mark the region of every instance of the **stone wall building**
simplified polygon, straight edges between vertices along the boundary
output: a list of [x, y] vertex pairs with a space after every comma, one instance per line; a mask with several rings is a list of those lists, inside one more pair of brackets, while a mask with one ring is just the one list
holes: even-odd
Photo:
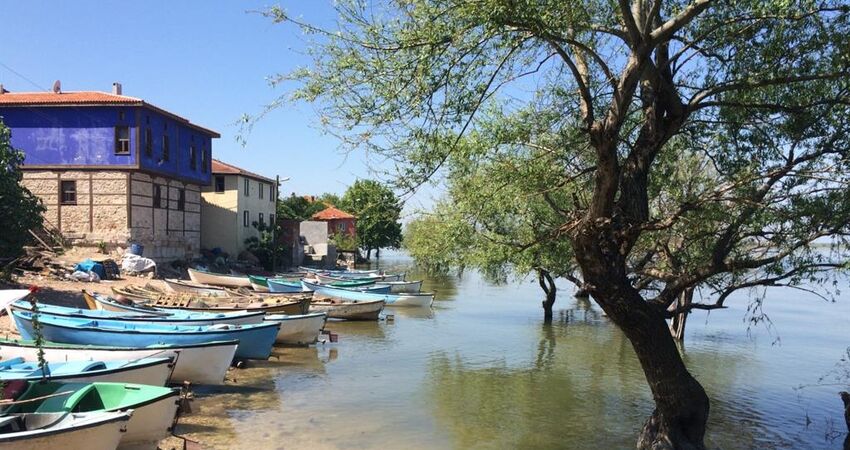
[[212, 183], [201, 188], [202, 219], [201, 228], [202, 232], [201, 243], [204, 249], [218, 248], [234, 257], [246, 248], [245, 240], [251, 237], [259, 237], [259, 232], [254, 223], [267, 225], [275, 222], [278, 190], [275, 180], [217, 160], [212, 160]]
[[181, 117], [136, 98], [122, 95], [121, 86], [116, 83], [112, 92], [42, 92], [30, 93], [0, 92], [0, 117], [11, 130], [13, 147], [25, 153], [22, 184], [43, 200], [46, 210], [44, 218], [73, 243], [94, 244], [101, 242], [122, 245], [137, 243], [145, 246], [145, 256], [164, 261], [196, 256], [200, 248], [201, 232], [201, 187], [210, 184], [212, 138], [219, 138], [218, 133], [196, 125]]

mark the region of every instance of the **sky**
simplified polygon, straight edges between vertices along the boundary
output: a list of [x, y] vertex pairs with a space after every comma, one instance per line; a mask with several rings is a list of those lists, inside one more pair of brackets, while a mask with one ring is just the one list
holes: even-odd
[[[292, 192], [299, 194], [343, 193], [356, 178], [375, 178], [362, 155], [343, 153], [336, 138], [322, 133], [312, 105], [289, 105], [264, 117], [246, 137], [246, 146], [236, 141], [240, 131], [237, 121], [245, 114], [258, 114], [265, 105], [286, 91], [269, 87], [265, 77], [310, 64], [302, 52], [306, 44], [300, 30], [288, 24], [275, 24], [257, 12], [276, 3], [249, 1], [82, 1], [0, 0], [0, 83], [12, 92], [48, 90], [59, 79], [64, 91], [89, 90], [110, 91], [113, 82], [122, 82], [124, 94], [142, 99], [222, 134], [213, 144], [213, 157], [270, 177], [291, 177], [281, 187], [282, 196]], [[290, 15], [314, 24], [332, 27], [335, 16], [329, 0], [292, 0], [279, 3]], [[407, 202], [405, 212], [428, 207], [432, 194], [420, 193]]]

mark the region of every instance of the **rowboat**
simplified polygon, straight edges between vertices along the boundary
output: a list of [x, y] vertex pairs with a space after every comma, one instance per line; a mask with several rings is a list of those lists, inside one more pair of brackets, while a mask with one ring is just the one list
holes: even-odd
[[54, 450], [59, 449], [114, 450], [118, 446], [133, 412], [132, 410], [112, 412], [71, 413], [67, 412], [51, 413], [26, 413], [10, 414], [0, 417], [0, 450]]
[[[120, 312], [105, 310], [72, 308], [46, 304], [38, 304], [38, 313], [61, 317], [87, 318], [94, 320], [117, 320], [129, 322], [161, 323], [175, 325], [212, 325], [222, 323], [239, 325], [244, 324], [262, 323], [264, 314], [260, 312], [245, 312], [211, 313], [180, 311], [174, 311], [168, 314], [156, 314], [125, 311]], [[32, 306], [25, 302], [16, 302], [9, 307], [14, 310], [32, 311]], [[90, 294], [86, 292], [83, 296], [103, 297], [97, 294]]]
[[328, 274], [317, 273], [316, 276], [323, 277], [340, 281], [346, 280], [353, 281], [364, 281], [368, 280], [379, 281], [403, 281], [405, 277], [405, 273], [395, 274], [375, 273], [363, 274], [342, 272], [344, 273], [326, 273]]
[[316, 283], [315, 280], [302, 279], [302, 289], [306, 289], [311, 291], [315, 291], [314, 286], [330, 287], [354, 291], [368, 292], [378, 294], [390, 294], [391, 287], [387, 285], [376, 285], [372, 282], [370, 285], [349, 287], [344, 283], [331, 283], [333, 284]]
[[380, 313], [383, 309], [385, 304], [383, 300], [367, 301], [354, 303], [352, 302], [343, 302], [323, 301], [311, 303], [310, 312], [322, 312], [327, 314], [328, 318], [358, 321], [371, 321], [378, 320]]
[[321, 273], [338, 274], [342, 273], [353, 274], [376, 274], [380, 272], [378, 269], [350, 269], [342, 270], [326, 269], [312, 268], [304, 266], [300, 266], [297, 268], [301, 271], [314, 274], [317, 273]]
[[267, 279], [266, 281], [269, 291], [273, 293], [293, 293], [304, 292], [300, 281], [292, 282], [294, 281], [289, 281], [273, 279]]
[[37, 359], [26, 361], [21, 357], [17, 357], [0, 362], [0, 382], [7, 382], [11, 380], [39, 380], [43, 378], [55, 381], [72, 382], [86, 382], [101, 381], [142, 383], [161, 386], [165, 384], [172, 371], [173, 366], [171, 358], [143, 358], [136, 360], [95, 361], [89, 360], [47, 363], [43, 369], [39, 367]]
[[166, 287], [166, 291], [176, 293], [182, 293], [209, 296], [221, 296], [226, 297], [231, 296], [229, 292], [223, 288], [204, 284], [200, 284], [189, 281], [174, 279], [164, 279], [163, 281]]
[[21, 395], [16, 398], [18, 402], [31, 400], [24, 403], [19, 403], [11, 407], [12, 412], [40, 412], [47, 413], [70, 412], [116, 412], [130, 410], [134, 411], [119, 444], [121, 448], [155, 448], [158, 441], [168, 436], [178, 408], [179, 390], [168, 388], [138, 384], [120, 383], [38, 383], [31, 383]]
[[344, 278], [333, 276], [318, 273], [313, 275], [318, 281], [321, 284], [331, 285], [337, 287], [347, 287], [347, 288], [368, 286], [376, 284], [376, 279], [372, 278]]
[[280, 323], [280, 327], [276, 339], [276, 343], [280, 344], [297, 345], [307, 345], [315, 343], [318, 339], [318, 335], [323, 328], [328, 316], [323, 312], [319, 312], [302, 315], [267, 315], [264, 321]]
[[250, 282], [247, 276], [237, 276], [213, 273], [189, 268], [188, 273], [191, 280], [196, 283], [207, 284], [215, 286], [234, 287], [251, 287]]
[[[279, 327], [278, 323], [267, 323], [244, 325], [221, 324], [206, 326], [187, 326], [146, 323], [131, 323], [108, 320], [97, 320], [39, 315], [39, 321], [44, 338], [50, 341], [78, 344], [110, 345], [143, 347], [148, 345], [165, 344], [176, 345], [228, 340], [239, 340], [235, 355], [236, 359], [268, 359]], [[21, 335], [26, 339], [34, 339], [35, 335], [32, 323], [32, 313], [25, 311], [12, 311], [12, 317]]]
[[[144, 347], [129, 347], [82, 345], [48, 342], [42, 344], [44, 359], [50, 363], [54, 362], [96, 360], [104, 361], [125, 360], [136, 360], [153, 357], [172, 358], [175, 362], [169, 381], [171, 383], [181, 383], [188, 380], [195, 384], [204, 384], [215, 385], [222, 384], [227, 371], [235, 355], [238, 341], [227, 341], [207, 342], [177, 346], [165, 345], [155, 345]], [[26, 360], [38, 360], [38, 348], [33, 340], [16, 340], [0, 339], [0, 361], [20, 357]]]
[[414, 293], [418, 294], [421, 290], [422, 281], [420, 280], [418, 281], [381, 281], [375, 284], [378, 285], [387, 285], [391, 287], [390, 293]]
[[351, 302], [382, 300], [389, 306], [413, 306], [420, 307], [431, 306], [435, 295], [429, 293], [423, 294], [379, 294], [367, 292], [357, 291], [310, 283], [302, 280], [302, 284], [306, 287], [313, 290], [318, 297], [329, 297]]
[[[128, 286], [124, 288], [112, 288], [117, 298], [110, 301], [96, 298], [98, 304], [97, 308], [116, 311], [129, 310], [139, 311], [139, 303], [159, 309], [180, 309], [188, 311], [205, 312], [224, 312], [241, 311], [288, 314], [306, 314], [310, 299], [309, 295], [301, 295], [297, 297], [268, 295], [245, 297], [202, 297], [190, 295], [168, 294], [163, 294], [148, 289]], [[137, 303], [127, 303], [121, 298], [136, 300]]]

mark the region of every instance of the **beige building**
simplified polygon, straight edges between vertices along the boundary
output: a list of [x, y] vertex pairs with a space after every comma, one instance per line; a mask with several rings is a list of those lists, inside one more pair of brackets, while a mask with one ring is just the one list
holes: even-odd
[[253, 224], [258, 223], [269, 224], [274, 223], [276, 210], [277, 188], [275, 180], [265, 177], [217, 160], [212, 159], [212, 184], [201, 188], [201, 246], [206, 249], [219, 248], [233, 257], [246, 248], [245, 239], [259, 236], [259, 232]]

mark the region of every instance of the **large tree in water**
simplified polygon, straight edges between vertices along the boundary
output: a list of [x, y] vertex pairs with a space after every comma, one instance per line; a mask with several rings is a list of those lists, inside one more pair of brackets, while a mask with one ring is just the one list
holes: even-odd
[[[322, 30], [273, 8], [266, 13], [276, 21], [294, 23], [313, 36], [311, 66], [274, 79], [278, 83], [298, 83], [283, 100], [316, 102], [323, 123], [352, 146], [394, 161], [399, 183], [409, 189], [447, 175], [440, 169], [461, 161], [472, 169], [502, 164], [505, 171], [521, 172], [523, 161], [544, 160], [553, 168], [530, 195], [539, 195], [559, 217], [558, 224], [537, 238], [569, 243], [588, 292], [632, 343], [657, 405], [638, 437], [638, 448], [703, 448], [710, 402], [700, 383], [687, 371], [664, 319], [694, 309], [722, 308], [729, 295], [738, 289], [817, 282], [829, 270], [844, 265], [850, 208], [848, 144], [848, 95], [850, 75], [850, 14], [844, 1], [743, 1], [394, 0], [338, 1], [338, 29]], [[484, 133], [486, 145], [464, 145], [473, 133]], [[702, 285], [705, 294], [691, 302], [690, 292]]]

